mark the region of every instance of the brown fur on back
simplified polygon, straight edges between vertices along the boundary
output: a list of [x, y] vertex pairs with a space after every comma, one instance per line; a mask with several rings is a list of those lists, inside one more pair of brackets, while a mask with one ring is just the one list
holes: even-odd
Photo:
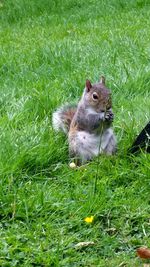
[[73, 118], [76, 112], [76, 108], [71, 108], [65, 111], [61, 114], [62, 121], [63, 121], [65, 125], [68, 130], [70, 129], [70, 125]]

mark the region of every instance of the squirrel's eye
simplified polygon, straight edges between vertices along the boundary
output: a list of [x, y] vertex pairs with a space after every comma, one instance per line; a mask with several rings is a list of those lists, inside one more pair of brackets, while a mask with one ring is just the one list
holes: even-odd
[[93, 93], [92, 98], [94, 99], [92, 100], [97, 100], [98, 98], [98, 97], [97, 93]]

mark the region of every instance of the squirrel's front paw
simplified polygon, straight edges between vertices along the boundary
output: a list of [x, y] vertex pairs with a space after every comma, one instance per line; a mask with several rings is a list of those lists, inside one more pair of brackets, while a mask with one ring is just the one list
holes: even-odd
[[107, 111], [105, 115], [105, 120], [111, 122], [112, 122], [114, 118], [114, 114], [110, 111]]

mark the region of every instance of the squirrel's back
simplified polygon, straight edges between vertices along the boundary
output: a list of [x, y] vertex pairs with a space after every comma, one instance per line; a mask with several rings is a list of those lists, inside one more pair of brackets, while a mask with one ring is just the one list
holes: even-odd
[[72, 104], [67, 104], [59, 108], [53, 113], [52, 117], [52, 121], [53, 127], [55, 131], [62, 131], [67, 134], [69, 131], [71, 122], [75, 114], [77, 109], [77, 105]]

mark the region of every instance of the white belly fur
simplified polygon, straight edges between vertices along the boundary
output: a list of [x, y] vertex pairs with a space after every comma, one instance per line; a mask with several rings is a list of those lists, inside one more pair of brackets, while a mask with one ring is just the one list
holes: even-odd
[[113, 135], [113, 130], [110, 128], [106, 130], [100, 135], [98, 135], [93, 133], [91, 134], [84, 131], [78, 131], [72, 140], [71, 144], [74, 151], [76, 153], [86, 160], [86, 159], [90, 159], [102, 153], [106, 148], [109, 144], [109, 142], [111, 138]]

